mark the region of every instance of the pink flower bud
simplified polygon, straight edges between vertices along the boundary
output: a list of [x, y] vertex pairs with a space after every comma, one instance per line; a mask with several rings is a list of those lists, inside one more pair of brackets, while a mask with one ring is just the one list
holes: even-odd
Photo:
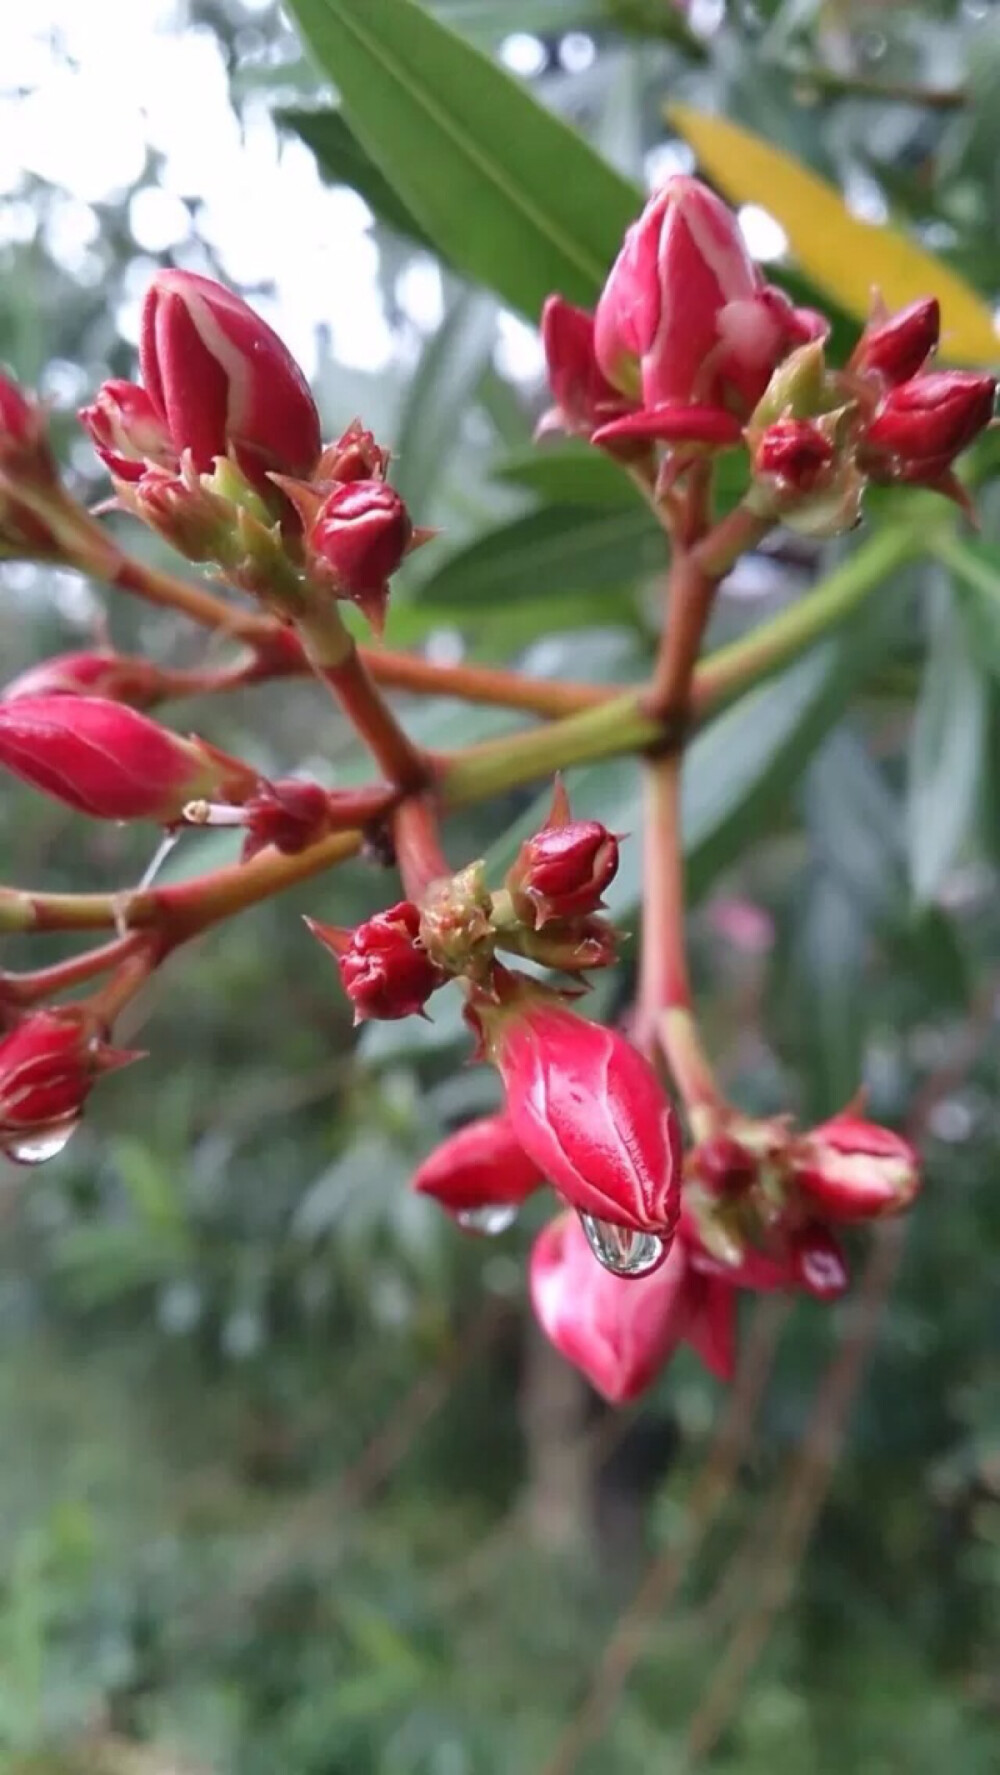
[[672, 1237], [680, 1206], [681, 1144], [678, 1120], [649, 1062], [616, 1031], [582, 1020], [557, 1001], [520, 988], [510, 1003], [491, 1004], [485, 997], [475, 1006], [487, 1053], [500, 1072], [506, 1090], [507, 1108], [515, 1138], [564, 1199], [577, 1209], [617, 1225], [657, 1234], [665, 1242]]
[[542, 433], [557, 430], [589, 439], [596, 428], [626, 411], [629, 405], [601, 372], [594, 353], [594, 316], [555, 295], [548, 298], [542, 312], [541, 330], [550, 386], [555, 404], [543, 418], [539, 428]]
[[124, 705], [96, 697], [26, 696], [0, 704], [0, 764], [31, 786], [92, 817], [116, 820], [151, 819], [167, 825], [178, 819], [185, 804], [196, 797], [222, 798], [245, 789], [252, 779], [244, 767], [194, 740], [185, 740]]
[[0, 701], [9, 702], [24, 697], [38, 697], [91, 695], [141, 708], [151, 705], [159, 696], [159, 671], [153, 664], [139, 657], [120, 655], [111, 651], [70, 653], [54, 656], [26, 670], [0, 691]]
[[429, 959], [420, 937], [420, 910], [414, 903], [405, 900], [365, 921], [351, 933], [307, 919], [310, 930], [337, 958], [343, 988], [355, 1008], [355, 1023], [371, 1019], [396, 1020], [421, 1011], [430, 995], [445, 981], [446, 975]]
[[388, 580], [400, 565], [414, 535], [406, 506], [396, 490], [380, 480], [360, 480], [336, 486], [321, 506], [307, 534], [307, 550], [312, 571], [331, 582], [336, 595], [358, 602], [365, 611], [380, 612], [388, 595]]
[[518, 915], [525, 924], [537, 929], [549, 921], [587, 916], [602, 907], [602, 893], [616, 875], [618, 864], [618, 839], [597, 821], [574, 821], [545, 827], [525, 841], [505, 880]]
[[809, 1131], [795, 1147], [792, 1175], [801, 1192], [832, 1221], [847, 1222], [864, 1220], [900, 1211], [911, 1203], [920, 1185], [919, 1156], [903, 1137], [883, 1127], [845, 1113]]
[[709, 1293], [722, 1287], [691, 1269], [685, 1246], [675, 1243], [663, 1265], [650, 1276], [627, 1280], [612, 1275], [595, 1260], [576, 1216], [564, 1215], [550, 1223], [537, 1238], [531, 1255], [529, 1282], [533, 1308], [543, 1331], [558, 1351], [584, 1374], [593, 1387], [614, 1405], [637, 1398], [653, 1382], [683, 1340], [690, 1338], [699, 1319], [698, 1333], [715, 1372], [732, 1357], [725, 1349], [726, 1331], [720, 1320], [721, 1296], [703, 1321]]
[[68, 1133], [76, 1123], [95, 1080], [103, 1072], [123, 1066], [138, 1056], [110, 1048], [80, 1009], [70, 1008], [32, 1012], [0, 1041], [0, 1149], [7, 1157], [29, 1163], [54, 1154], [61, 1146], [60, 1134]]
[[940, 307], [936, 298], [928, 297], [913, 302], [897, 312], [869, 322], [852, 355], [850, 367], [863, 374], [876, 374], [891, 386], [903, 383], [916, 376], [938, 344], [940, 329]]
[[272, 782], [262, 782], [255, 793], [243, 804], [242, 810], [247, 833], [242, 854], [242, 861], [249, 861], [263, 849], [272, 846], [284, 854], [297, 854], [322, 838], [330, 828], [330, 796], [318, 783], [288, 778]]
[[140, 356], [143, 379], [155, 410], [163, 417], [177, 455], [188, 449], [199, 472], [210, 472], [215, 458], [231, 452], [244, 474], [266, 495], [272, 492], [268, 471], [304, 476], [310, 474], [319, 458], [321, 443], [319, 418], [307, 381], [281, 339], [240, 297], [214, 281], [187, 271], [163, 270], [154, 277], [143, 308]]
[[533, 1192], [544, 1185], [545, 1178], [516, 1141], [508, 1117], [502, 1113], [479, 1118], [447, 1137], [421, 1164], [414, 1175], [411, 1186], [418, 1193], [433, 1197], [448, 1213], [457, 1214], [503, 1205], [519, 1206]]
[[232, 539], [236, 514], [229, 504], [203, 484], [188, 457], [178, 473], [155, 465], [144, 468], [138, 479], [121, 481], [117, 489], [119, 501], [189, 560], [200, 562], [224, 557]]
[[992, 376], [973, 372], [943, 371], [916, 377], [890, 389], [878, 406], [864, 434], [861, 460], [866, 472], [879, 479], [905, 478], [912, 480], [922, 474], [937, 480], [951, 461], [991, 423], [997, 383]]
[[120, 479], [136, 482], [149, 465], [154, 464], [177, 471], [179, 457], [164, 419], [146, 390], [125, 380], [113, 379], [101, 385], [93, 403], [80, 409], [78, 417], [90, 436], [98, 455], [111, 474]]
[[773, 481], [781, 494], [806, 494], [814, 491], [823, 479], [834, 460], [835, 451], [833, 443], [820, 426], [812, 420], [787, 418], [777, 421], [766, 428], [755, 442], [752, 457], [753, 472], [757, 477]]
[[749, 254], [734, 214], [703, 184], [687, 175], [669, 178], [630, 229], [596, 308], [594, 341], [597, 361], [607, 380], [646, 408], [691, 403], [749, 411], [759, 398], [783, 352], [812, 334], [812, 318], [798, 313], [781, 293], [767, 289]]

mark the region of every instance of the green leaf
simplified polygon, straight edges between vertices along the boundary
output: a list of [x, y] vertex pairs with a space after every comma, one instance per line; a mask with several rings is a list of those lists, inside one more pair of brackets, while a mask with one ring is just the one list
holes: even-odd
[[320, 65], [336, 85], [350, 129], [410, 212], [450, 263], [494, 290], [506, 302], [535, 321], [547, 294], [556, 290], [575, 302], [593, 303], [642, 196], [579, 137], [486, 56], [409, 0], [291, 0], [291, 7]]
[[443, 323], [423, 351], [402, 416], [394, 453], [393, 480], [414, 513], [425, 512], [442, 469], [446, 466], [456, 442], [459, 425], [488, 364], [495, 335], [496, 309], [491, 297], [469, 292], [456, 298]]
[[422, 248], [432, 250], [431, 240], [399, 197], [393, 185], [382, 173], [358, 141], [342, 113], [336, 110], [310, 111], [293, 108], [277, 112], [278, 121], [296, 132], [313, 152], [325, 177], [332, 183], [347, 185], [362, 197], [376, 218]]
[[663, 535], [645, 508], [588, 511], [579, 507], [547, 506], [482, 535], [447, 559], [415, 592], [415, 600], [424, 607], [459, 613], [488, 614], [500, 604], [571, 595], [600, 588], [626, 587], [637, 578], [666, 566]]
[[613, 459], [582, 443], [571, 442], [556, 448], [532, 448], [511, 456], [500, 463], [495, 470], [498, 477], [534, 492], [547, 502], [569, 505], [622, 507], [635, 510], [643, 504], [639, 491], [621, 467]]
[[911, 736], [907, 810], [907, 839], [912, 893], [919, 905], [932, 901], [957, 858], [975, 819], [986, 730], [987, 706], [985, 680], [974, 657], [967, 627], [946, 583], [935, 587], [930, 650]]
[[953, 570], [956, 594], [961, 599], [967, 624], [975, 645], [976, 655], [988, 670], [1000, 678], [1000, 549], [995, 544], [969, 540], [946, 531], [935, 542], [935, 554]]

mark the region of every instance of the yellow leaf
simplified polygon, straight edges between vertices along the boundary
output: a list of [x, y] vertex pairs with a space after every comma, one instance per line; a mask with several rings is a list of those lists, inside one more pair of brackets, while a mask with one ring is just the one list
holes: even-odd
[[837, 189], [757, 135], [725, 119], [700, 113], [687, 105], [669, 106], [668, 120], [693, 149], [706, 172], [731, 201], [758, 203], [781, 223], [798, 266], [820, 290], [861, 321], [868, 316], [872, 287], [878, 287], [890, 308], [900, 307], [920, 296], [937, 294], [942, 309], [942, 353], [953, 363], [993, 365], [1000, 356], [1000, 341], [990, 308], [963, 279], [918, 244], [891, 226], [871, 224], [851, 215]]

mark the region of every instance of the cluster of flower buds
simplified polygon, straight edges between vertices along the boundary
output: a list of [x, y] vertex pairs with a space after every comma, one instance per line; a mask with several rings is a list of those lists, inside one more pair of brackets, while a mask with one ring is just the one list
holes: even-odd
[[210, 279], [180, 270], [157, 273], [144, 300], [140, 347], [142, 386], [118, 379], [106, 381], [79, 415], [115, 485], [117, 500], [191, 560], [218, 564], [230, 578], [283, 610], [294, 610], [302, 578], [360, 606], [376, 629], [383, 623], [389, 580], [409, 552], [431, 534], [414, 528], [401, 497], [387, 482], [389, 456], [356, 421], [334, 444], [322, 448], [318, 411], [303, 373], [277, 334], [240, 297]]
[[65, 499], [48, 439], [47, 421], [40, 405], [11, 380], [0, 373], [0, 557], [58, 559], [63, 552], [54, 516], [64, 510]]
[[726, 1131], [713, 1133], [697, 1144], [687, 1156], [681, 1231], [697, 1266], [750, 1289], [798, 1288], [825, 1300], [838, 1297], [849, 1285], [849, 1271], [836, 1229], [902, 1211], [910, 1205], [919, 1185], [919, 1159], [905, 1138], [848, 1111], [803, 1134], [794, 1134], [783, 1121], [757, 1122], [732, 1118]]
[[[482, 861], [430, 883], [417, 902], [405, 902], [350, 931], [317, 924], [311, 928], [339, 959], [342, 981], [359, 1019], [393, 1019], [411, 1014], [449, 977], [460, 977], [493, 990], [499, 952], [526, 957], [557, 971], [578, 974], [609, 965], [615, 960], [617, 936], [612, 922], [597, 915], [602, 895], [618, 868], [618, 840], [598, 821], [573, 821], [563, 787], [557, 785], [547, 823], [524, 843], [501, 888], [491, 893]], [[423, 1000], [414, 1004], [414, 992], [423, 984]], [[355, 965], [357, 957], [369, 958], [364, 970]]]
[[657, 488], [665, 495], [698, 457], [745, 443], [751, 455], [756, 507], [762, 515], [822, 537], [855, 523], [865, 482], [907, 482], [962, 497], [952, 472], [953, 461], [991, 421], [995, 392], [992, 376], [955, 371], [928, 374], [926, 365], [939, 340], [939, 304], [926, 298], [891, 316], [879, 303], [844, 373], [827, 372], [822, 349], [830, 324], [815, 310], [794, 307], [782, 291], [766, 282], [749, 254], [734, 213], [697, 179], [682, 174], [666, 180], [629, 231], [592, 315], [552, 296], [545, 307], [542, 331], [554, 404], [539, 428], [579, 435], [654, 474], [656, 445], [665, 446]]
[[82, 1006], [40, 1010], [26, 1015], [0, 1041], [0, 1154], [21, 1164], [38, 1164], [60, 1152], [73, 1133], [93, 1085], [101, 1075], [131, 1063], [139, 1055], [110, 1047], [104, 1032]]

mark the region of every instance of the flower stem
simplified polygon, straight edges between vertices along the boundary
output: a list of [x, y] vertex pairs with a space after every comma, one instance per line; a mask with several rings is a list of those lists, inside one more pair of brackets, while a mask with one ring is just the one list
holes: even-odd
[[407, 793], [424, 788], [431, 772], [426, 758], [408, 738], [373, 681], [333, 600], [312, 595], [294, 619], [302, 646], [318, 677], [331, 688], [343, 711], [369, 749], [384, 778]]

